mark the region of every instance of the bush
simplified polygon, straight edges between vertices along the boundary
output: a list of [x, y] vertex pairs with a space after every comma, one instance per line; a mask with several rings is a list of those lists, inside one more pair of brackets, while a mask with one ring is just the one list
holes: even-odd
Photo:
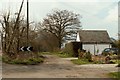
[[83, 50], [84, 51], [80, 51], [80, 49], [78, 49], [79, 54], [78, 57], [80, 59], [86, 59], [91, 62], [92, 62], [92, 56], [90, 52], [89, 51], [87, 52]]
[[108, 52], [103, 52], [102, 54], [103, 56], [107, 56], [108, 54]]
[[72, 55], [73, 57], [73, 52], [74, 54], [72, 43], [69, 43], [65, 45], [65, 52]]
[[115, 64], [120, 64], [120, 60], [110, 60], [110, 62], [113, 62]]
[[89, 51], [85, 54], [85, 58], [89, 60], [87, 61], [92, 61], [92, 57], [90, 56], [92, 56]]
[[65, 50], [67, 54], [68, 53], [72, 55], [74, 57], [78, 57], [78, 49], [80, 48], [80, 44], [82, 43], [79, 42], [69, 42], [71, 43], [67, 43], [65, 46]]
[[115, 54], [110, 56], [111, 58], [112, 59], [117, 60], [118, 59], [118, 55]]
[[85, 52], [84, 52], [79, 49], [78, 50], [78, 58], [81, 59], [79, 58], [84, 58], [85, 56]]

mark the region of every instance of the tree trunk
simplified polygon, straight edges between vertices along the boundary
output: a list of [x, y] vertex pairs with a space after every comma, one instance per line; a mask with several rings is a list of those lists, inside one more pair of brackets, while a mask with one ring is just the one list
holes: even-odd
[[1, 48], [3, 53], [4, 51], [3, 44], [4, 46], [3, 37], [3, 33], [1, 33]]
[[59, 45], [58, 43], [59, 50], [61, 47], [61, 40], [59, 40]]
[[60, 35], [58, 38], [58, 48], [61, 49], [61, 47], [62, 39]]

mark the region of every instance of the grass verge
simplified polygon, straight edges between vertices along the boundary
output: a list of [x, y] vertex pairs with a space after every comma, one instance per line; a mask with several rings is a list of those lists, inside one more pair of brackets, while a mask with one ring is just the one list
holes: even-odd
[[51, 55], [54, 53], [48, 52], [40, 52], [37, 54], [42, 55], [48, 55], [46, 54]]
[[120, 72], [114, 72], [107, 74], [112, 78], [118, 78], [120, 80]]
[[56, 55], [62, 58], [67, 58], [72, 57], [72, 55], [64, 52], [41, 52], [37, 54], [46, 55]]
[[70, 54], [66, 53], [53, 53], [56, 55], [62, 58], [67, 58], [72, 57]]
[[86, 64], [91, 64], [93, 62], [90, 62], [86, 59], [72, 59], [71, 61], [75, 64], [79, 65]]
[[7, 56], [3, 56], [2, 58], [2, 62], [4, 62], [10, 64], [17, 64], [30, 65], [35, 65], [43, 62], [44, 60], [44, 58], [42, 57], [31, 57], [33, 56], [26, 58], [21, 58], [11, 59], [11, 58]]
[[120, 64], [120, 60], [111, 60], [112, 62], [116, 64]]

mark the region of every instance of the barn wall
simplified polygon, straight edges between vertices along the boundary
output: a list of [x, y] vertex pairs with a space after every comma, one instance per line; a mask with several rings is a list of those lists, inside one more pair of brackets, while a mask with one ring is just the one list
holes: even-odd
[[109, 44], [83, 44], [83, 49], [87, 51], [91, 51], [89, 52], [94, 55], [94, 54], [97, 55], [101, 54], [102, 52], [105, 48], [110, 48], [112, 46]]

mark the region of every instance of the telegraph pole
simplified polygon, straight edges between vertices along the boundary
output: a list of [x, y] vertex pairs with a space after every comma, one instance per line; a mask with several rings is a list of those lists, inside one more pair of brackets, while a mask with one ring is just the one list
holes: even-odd
[[29, 44], [29, 0], [27, 0], [27, 47]]

